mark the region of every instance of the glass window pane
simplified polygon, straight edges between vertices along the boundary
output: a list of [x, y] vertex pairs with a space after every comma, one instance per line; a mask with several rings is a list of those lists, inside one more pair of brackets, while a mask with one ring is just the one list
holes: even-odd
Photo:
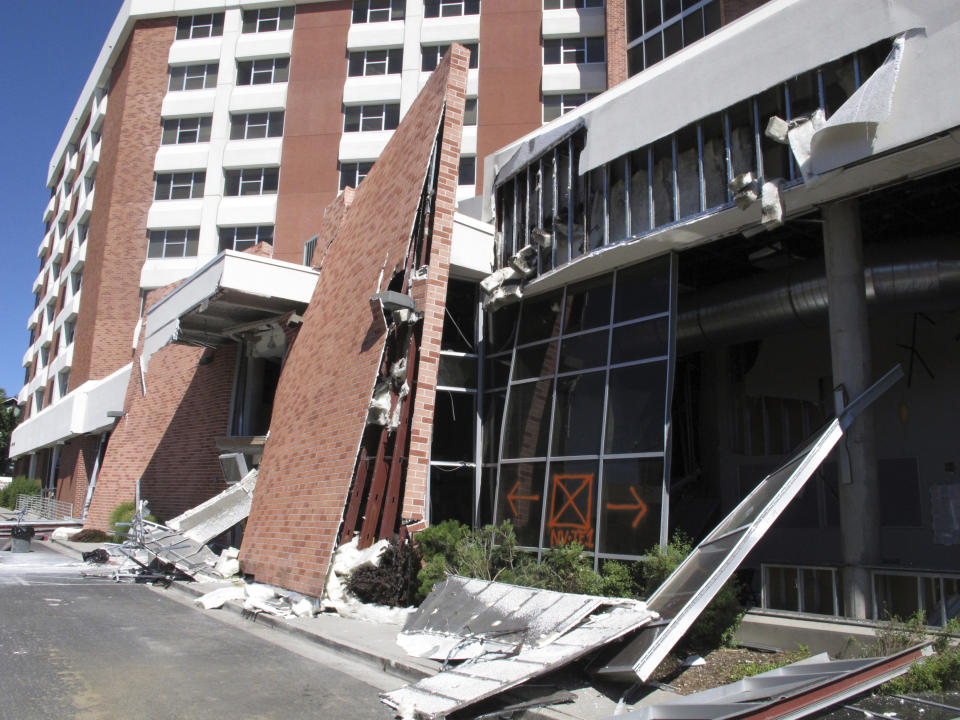
[[483, 462], [497, 462], [499, 458], [500, 446], [499, 448], [505, 398], [505, 392], [498, 392], [494, 393], [486, 393], [484, 397], [484, 412], [482, 441], [483, 445]]
[[654, 143], [654, 161], [652, 179], [654, 206], [654, 227], [659, 227], [675, 221], [675, 208], [673, 151], [671, 138], [667, 137]]
[[714, 208], [727, 202], [727, 171], [725, 134], [722, 116], [718, 114], [707, 118], [701, 123], [702, 139], [702, 166], [706, 209]]
[[441, 386], [472, 388], [477, 388], [477, 359], [472, 357], [441, 355], [439, 364], [437, 384]]
[[574, 542], [581, 543], [588, 551], [595, 548], [595, 531], [598, 461], [567, 461], [550, 463], [550, 480], [547, 491], [547, 514], [543, 545], [549, 547]]
[[601, 247], [605, 242], [605, 203], [604, 199], [605, 187], [605, 165], [588, 172], [588, 192], [586, 213], [588, 246], [591, 250]]
[[553, 375], [555, 371], [557, 354], [557, 341], [554, 341], [517, 349], [514, 369], [513, 380], [519, 380]]
[[562, 341], [561, 353], [558, 371], [560, 373], [586, 370], [606, 364], [608, 340], [607, 330], [602, 330], [597, 332], [566, 338]]
[[803, 589], [803, 612], [834, 615], [834, 595], [832, 577], [832, 571], [825, 569], [802, 569]]
[[664, 452], [664, 424], [665, 388], [667, 365], [664, 360], [650, 363], [611, 369], [610, 373], [606, 424], [605, 451], [610, 453]]
[[629, 232], [626, 226], [626, 185], [625, 181], [626, 169], [626, 157], [621, 157], [609, 164], [609, 192], [608, 211], [609, 217], [608, 242], [613, 243], [618, 242], [628, 236]]
[[485, 364], [484, 379], [484, 385], [488, 388], [494, 388], [505, 387], [508, 383], [511, 359], [509, 354], [492, 357], [488, 357]]
[[549, 379], [515, 385], [510, 388], [503, 445], [503, 458], [529, 458], [546, 456], [553, 388], [553, 380]]
[[767, 567], [766, 572], [767, 583], [766, 590], [766, 608], [794, 611], [799, 611], [799, 598], [797, 572], [797, 568]]
[[475, 469], [471, 467], [454, 467], [432, 466], [430, 472], [430, 523], [434, 524], [447, 520], [455, 520], [470, 526], [473, 520], [473, 505]]
[[666, 355], [668, 351], [668, 318], [662, 317], [651, 320], [616, 327], [613, 331], [611, 364], [616, 364]]
[[650, 202], [649, 198], [650, 192], [648, 172], [648, 148], [642, 148], [630, 154], [631, 179], [630, 184], [630, 195], [631, 235], [637, 235], [650, 230]]
[[608, 274], [568, 287], [565, 303], [564, 333], [566, 334], [608, 325], [610, 321], [610, 304], [612, 293], [612, 276]]
[[558, 378], [556, 404], [554, 415], [552, 454], [556, 456], [591, 455], [599, 453], [601, 437], [605, 371]]
[[517, 327], [518, 314], [520, 303], [506, 306], [487, 316], [484, 325], [488, 353], [495, 353], [512, 349]]
[[663, 476], [663, 460], [655, 458], [611, 460], [604, 462], [603, 488], [600, 536], [600, 552], [616, 554], [640, 555], [659, 542]]
[[436, 394], [431, 449], [432, 460], [474, 462], [475, 411], [475, 394], [459, 393], [439, 389]]
[[614, 317], [614, 322], [620, 322], [657, 313], [666, 312], [669, 308], [669, 257], [664, 256], [651, 261], [639, 264], [617, 273], [617, 284]]
[[514, 527], [519, 545], [527, 547], [537, 547], [539, 543], [544, 483], [545, 462], [519, 463], [501, 465], [499, 482], [496, 519], [498, 523], [509, 519]]
[[523, 344], [553, 337], [559, 335], [561, 291], [557, 291], [538, 297], [523, 301], [519, 331], [518, 343]]

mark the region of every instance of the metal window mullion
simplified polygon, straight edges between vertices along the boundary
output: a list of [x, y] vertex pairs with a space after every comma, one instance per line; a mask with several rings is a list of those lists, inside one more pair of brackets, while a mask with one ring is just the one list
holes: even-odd
[[668, 543], [672, 442], [672, 396], [676, 358], [677, 302], [678, 268], [679, 262], [677, 252], [671, 252], [669, 270], [669, 307], [670, 314], [668, 325], [668, 355], [665, 382], [664, 425], [664, 451], [660, 537], [662, 547]]
[[604, 386], [601, 416], [601, 432], [598, 463], [597, 494], [594, 539], [594, 570], [599, 571], [599, 551], [601, 539], [601, 521], [604, 475], [604, 467], [606, 455], [605, 443], [606, 433], [610, 377], [610, 366], [609, 361], [612, 351], [612, 340], [615, 302], [619, 276], [619, 272], [615, 271], [612, 278], [609, 314], [609, 325], [607, 329], [607, 361], [605, 369]]
[[[785, 107], [786, 120], [788, 123], [793, 119], [789, 85], [788, 81], [782, 84], [783, 90], [783, 96]], [[795, 179], [795, 163], [793, 153], [788, 153], [789, 165], [789, 170], [790, 180]]]
[[551, 189], [552, 195], [552, 214], [551, 225], [552, 235], [551, 248], [552, 268], [556, 267], [558, 263], [557, 252], [557, 234], [556, 230], [557, 226], [558, 202], [559, 198], [558, 157], [558, 146], [551, 151], [551, 160], [553, 165]]
[[648, 200], [647, 204], [648, 210], [648, 215], [647, 232], [653, 229], [655, 220], [654, 213], [653, 169], [653, 144], [647, 145], [647, 188]]
[[631, 204], [632, 182], [632, 172], [631, 153], [627, 152], [623, 157], [624, 167], [624, 222], [625, 226], [624, 231], [625, 233], [624, 238], [628, 238], [632, 236], [632, 215]]
[[474, 498], [473, 521], [474, 527], [480, 527], [480, 503], [483, 472], [483, 427], [482, 423], [483, 419], [485, 395], [484, 376], [484, 326], [484, 315], [481, 301], [476, 299], [474, 309], [476, 320], [474, 341], [478, 350], [477, 357], [477, 392], [475, 404], [474, 453]]
[[725, 153], [726, 178], [728, 185], [726, 189], [727, 199], [728, 203], [733, 201], [733, 191], [729, 189], [729, 184], [732, 180], [734, 176], [734, 172], [732, 160], [732, 142], [729, 113], [725, 109], [721, 115], [724, 133]]
[[702, 123], [698, 122], [696, 125], [698, 165], [698, 169], [699, 209], [701, 213], [705, 211], [707, 206], [706, 201], [706, 192], [703, 161], [703, 138]]
[[[666, 20], [664, 20], [663, 6], [661, 1], [661, 10], [660, 14], [661, 22], [653, 28], [644, 32], [644, 33], [636, 38], [627, 45], [628, 50], [645, 41], [657, 34], [662, 33], [667, 27], [671, 26], [709, 4], [712, 0], [701, 0]], [[702, 19], [702, 26], [705, 34], [705, 21]], [[686, 46], [686, 41], [683, 39], [683, 46]]]
[[603, 234], [602, 243], [603, 246], [610, 244], [609, 211], [610, 205], [609, 192], [610, 194], [610, 178], [611, 164], [606, 162], [603, 166], [602, 211]]
[[[557, 387], [556, 376], [559, 368], [560, 356], [560, 347], [559, 342], [555, 360], [551, 395], [550, 414], [547, 439], [546, 460], [544, 478], [544, 487], [542, 497], [540, 536], [538, 551], [538, 562], [542, 559], [544, 544], [547, 508], [547, 492], [550, 486], [550, 475], [553, 432], [557, 393]], [[565, 318], [567, 288], [564, 287], [561, 299], [558, 334], [562, 334]]]
[[513, 384], [510, 380], [513, 376], [516, 358], [517, 342], [519, 335], [519, 330], [524, 310], [524, 304], [521, 302], [514, 331], [513, 346], [511, 352], [511, 359], [508, 377], [508, 382], [504, 398], [503, 410], [501, 418], [501, 425], [499, 437], [494, 496], [494, 509], [493, 513], [494, 523], [498, 524], [502, 522], [502, 518], [499, 518], [499, 503], [501, 480], [501, 471], [504, 461], [503, 448], [510, 406], [511, 391]]
[[677, 169], [678, 159], [677, 136], [675, 133], [671, 137], [672, 161], [672, 176], [673, 210], [673, 217], [671, 221], [675, 222], [680, 219], [680, 209], [679, 194], [678, 173]]

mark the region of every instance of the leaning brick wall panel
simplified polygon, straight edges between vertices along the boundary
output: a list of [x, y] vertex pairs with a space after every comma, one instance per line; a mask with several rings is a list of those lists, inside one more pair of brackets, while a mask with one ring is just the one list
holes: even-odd
[[[235, 345], [225, 345], [214, 351], [178, 345], [168, 345], [153, 354], [149, 361], [145, 382], [147, 393], [143, 394], [138, 350], [124, 404], [126, 415], [119, 422], [111, 436], [98, 478], [85, 527], [105, 528], [111, 512], [117, 505], [134, 499], [137, 479], [141, 480], [141, 497], [150, 501], [150, 509], [162, 522], [222, 491], [225, 486], [219, 465], [216, 438], [227, 434], [231, 393], [236, 359]], [[148, 294], [147, 307], [152, 306], [173, 288], [169, 286]], [[206, 352], [209, 361], [199, 362]]]
[[[264, 449], [259, 478], [241, 550], [243, 572], [253, 573], [258, 581], [276, 584], [319, 597], [338, 533], [384, 345], [385, 329], [382, 317], [371, 311], [369, 298], [388, 283], [393, 273], [402, 270], [445, 102], [458, 123], [462, 117], [468, 57], [464, 48], [455, 45], [448, 58], [433, 74], [366, 179], [359, 186], [338, 230], [325, 225], [317, 246], [325, 248], [320, 276], [295, 345], [288, 355], [277, 390], [269, 437]], [[455, 188], [460, 136], [451, 129], [451, 149], [443, 151], [441, 162], [442, 181]], [[446, 223], [452, 227], [453, 206], [444, 189], [444, 203], [437, 205], [438, 226], [441, 236]], [[433, 240], [438, 248], [449, 242], [442, 238]]]
[[69, 389], [73, 390], [87, 380], [104, 378], [130, 361], [134, 329], [139, 316], [139, 276], [146, 254], [146, 223], [148, 211], [153, 201], [153, 164], [161, 134], [158, 120], [168, 81], [167, 61], [175, 30], [176, 17], [137, 21], [114, 68], [109, 86], [107, 111], [102, 130], [101, 160], [97, 170], [93, 206], [89, 226], [83, 282], [83, 297], [78, 314]]
[[626, 0], [607, 0], [605, 4], [606, 38], [606, 50], [607, 88], [611, 88], [627, 79], [627, 71]]

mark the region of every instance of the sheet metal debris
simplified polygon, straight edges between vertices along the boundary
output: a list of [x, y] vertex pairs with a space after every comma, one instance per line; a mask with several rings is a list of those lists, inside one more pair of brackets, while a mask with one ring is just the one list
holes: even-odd
[[216, 496], [168, 521], [167, 526], [199, 544], [209, 542], [241, 521], [249, 515], [254, 490], [257, 482], [258, 470], [254, 469], [248, 472], [239, 483], [232, 485]]
[[562, 666], [649, 623], [655, 616], [642, 602], [628, 599], [585, 596], [519, 587], [507, 584], [452, 576], [436, 587], [417, 612], [411, 618], [397, 642], [423, 657], [468, 658], [466, 662], [412, 685], [382, 695], [384, 702], [395, 709], [412, 707], [419, 717], [439, 718], [509, 689]]
[[617, 716], [631, 720], [677, 720], [695, 718], [702, 720], [728, 720], [734, 718], [800, 718], [808, 716], [865, 693], [895, 677], [905, 673], [913, 662], [931, 653], [929, 644], [912, 647], [887, 657], [831, 661], [825, 653], [730, 684], [682, 697], [665, 704], [649, 706]]

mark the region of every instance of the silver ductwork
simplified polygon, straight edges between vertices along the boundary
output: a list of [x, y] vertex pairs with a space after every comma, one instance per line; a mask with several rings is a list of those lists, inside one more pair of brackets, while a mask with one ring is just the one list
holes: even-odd
[[[679, 296], [678, 343], [680, 353], [694, 352], [710, 345], [725, 345], [759, 338], [771, 334], [821, 326], [825, 323], [828, 303], [826, 278], [823, 261], [809, 261], [784, 269]], [[908, 239], [894, 246], [865, 246], [865, 279], [868, 305], [872, 309], [897, 310], [930, 310], [960, 308], [960, 238], [937, 238]]]

